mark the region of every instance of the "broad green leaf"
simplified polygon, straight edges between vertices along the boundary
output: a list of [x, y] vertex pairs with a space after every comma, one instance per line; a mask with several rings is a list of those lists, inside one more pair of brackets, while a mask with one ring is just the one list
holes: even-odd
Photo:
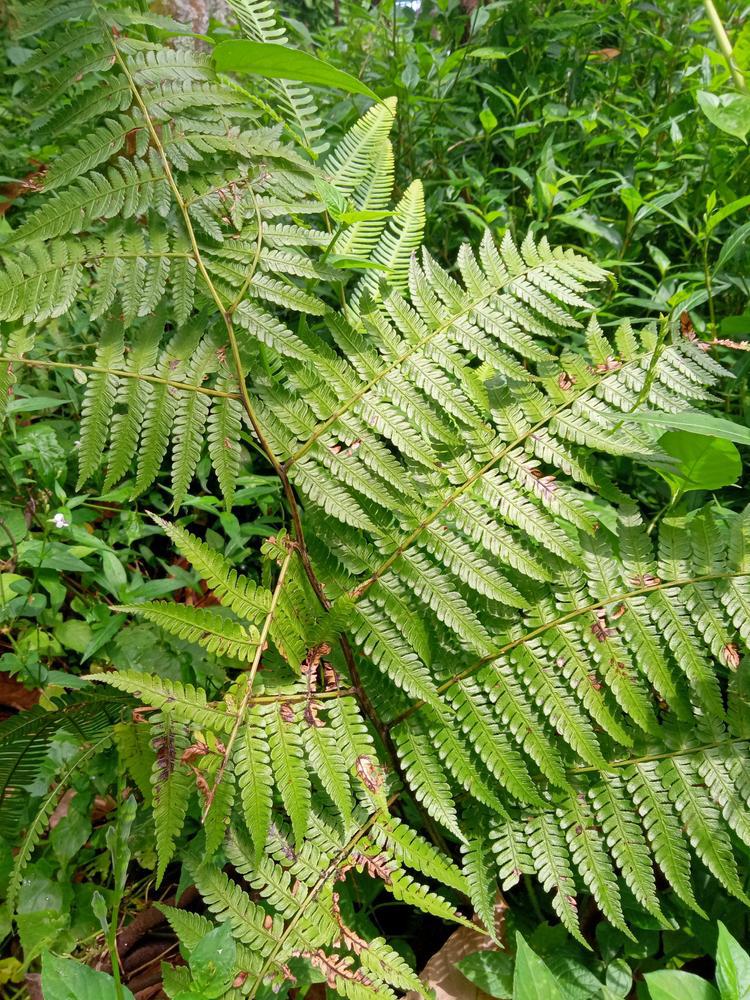
[[698, 104], [708, 120], [719, 129], [744, 141], [750, 128], [750, 96], [743, 94], [731, 93], [720, 95], [712, 94], [705, 91], [697, 91], [697, 98]]
[[746, 195], [742, 197], [734, 200], [717, 211], [713, 212], [707, 222], [706, 228], [709, 233], [720, 223], [742, 209], [750, 205], [750, 195]]
[[203, 937], [190, 955], [189, 964], [195, 984], [206, 1000], [212, 1000], [223, 995], [230, 987], [233, 979], [236, 961], [236, 945], [228, 922], [224, 922]]
[[480, 47], [467, 52], [468, 57], [486, 61], [495, 60], [506, 60], [519, 51], [519, 47], [511, 48], [485, 47]]
[[750, 1000], [750, 956], [729, 932], [724, 924], [719, 920], [718, 925], [719, 931], [716, 958], [716, 979], [722, 1000]]
[[734, 37], [733, 52], [733, 60], [740, 70], [744, 73], [750, 72], [750, 21], [746, 20], [738, 34]]
[[[117, 1000], [118, 996], [114, 980], [110, 975], [96, 971], [87, 965], [72, 959], [60, 958], [47, 951], [42, 959], [42, 990], [45, 1000]], [[133, 995], [123, 984], [120, 995], [121, 1000], [134, 1000]]]
[[498, 120], [490, 108], [483, 108], [479, 114], [479, 120], [484, 130], [488, 133], [492, 132], [498, 125]]
[[694, 490], [712, 490], [734, 484], [742, 474], [742, 462], [737, 448], [729, 441], [683, 431], [669, 431], [660, 438], [659, 446], [677, 462], [671, 470], [655, 467], [661, 476], [666, 480], [675, 496]]
[[72, 649], [77, 652], [82, 653], [91, 641], [93, 633], [90, 625], [85, 621], [78, 619], [70, 619], [55, 626], [54, 635], [64, 647]]
[[674, 413], [656, 412], [642, 412], [626, 414], [624, 418], [627, 422], [635, 422], [654, 427], [662, 427], [715, 438], [719, 438], [739, 444], [750, 445], [750, 429], [727, 419], [696, 411]]
[[556, 217], [556, 221], [574, 227], [592, 235], [600, 237], [618, 249], [622, 246], [622, 237], [615, 227], [608, 225], [590, 213], [581, 211], [563, 213]]
[[509, 1000], [513, 995], [513, 975], [514, 963], [512, 957], [505, 952], [493, 951], [481, 951], [466, 957], [458, 962], [456, 966], [463, 975], [485, 993], [500, 1000]]
[[719, 1000], [719, 995], [713, 985], [697, 976], [686, 972], [674, 970], [660, 970], [645, 975], [645, 979], [651, 1000]]
[[521, 934], [517, 932], [516, 936], [517, 950], [513, 983], [513, 1000], [565, 1000], [563, 989], [558, 981], [541, 958], [530, 948]]
[[214, 50], [215, 68], [220, 72], [248, 73], [266, 78], [293, 80], [364, 95], [378, 101], [378, 96], [359, 79], [303, 51], [278, 44], [257, 42], [244, 39], [222, 41]]
[[[743, 250], [750, 235], [750, 221], [735, 229], [727, 238], [724, 242], [715, 267], [715, 272], [720, 272], [739, 252]], [[748, 329], [747, 323], [744, 329]]]
[[611, 996], [618, 997], [626, 997], [630, 994], [632, 987], [632, 973], [629, 965], [623, 958], [616, 959], [607, 967], [606, 974], [606, 984], [605, 988]]
[[337, 187], [323, 177], [316, 177], [315, 182], [316, 192], [328, 211], [335, 220], [339, 221], [343, 213], [347, 211], [348, 203], [347, 199]]
[[29, 581], [22, 576], [17, 574], [8, 572], [9, 573], [0, 573], [0, 607], [27, 592], [29, 588]]

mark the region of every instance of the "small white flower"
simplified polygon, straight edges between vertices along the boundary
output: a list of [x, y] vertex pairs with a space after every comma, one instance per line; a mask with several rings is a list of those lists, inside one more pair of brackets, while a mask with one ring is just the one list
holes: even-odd
[[69, 526], [69, 523], [66, 519], [63, 514], [58, 512], [50, 520], [54, 524], [56, 528], [61, 529]]

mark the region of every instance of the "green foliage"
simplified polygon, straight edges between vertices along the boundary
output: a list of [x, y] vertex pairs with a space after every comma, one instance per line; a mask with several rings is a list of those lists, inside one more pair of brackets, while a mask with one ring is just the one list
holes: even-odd
[[123, 702], [111, 697], [74, 697], [55, 707], [55, 711], [36, 708], [6, 719], [0, 727], [0, 806], [4, 829], [9, 832], [13, 831], [21, 819], [25, 787], [35, 778], [48, 752], [52, 739], [62, 730], [78, 734], [86, 741], [93, 741], [107, 734], [118, 716]]
[[[596, 996], [608, 1000], [629, 995], [633, 984], [631, 969], [621, 957], [607, 965], [598, 957], [592, 958], [568, 946], [555, 952], [552, 938], [545, 939], [545, 928], [541, 927], [534, 933], [534, 948], [520, 931], [516, 932], [515, 949], [499, 951], [480, 951], [461, 959], [456, 965], [462, 974], [485, 993], [501, 1000], [525, 1000], [546, 997], [568, 1000], [581, 996]], [[737, 1000], [747, 994], [748, 955], [722, 922], [718, 920], [718, 943], [715, 948], [716, 960], [716, 987], [696, 974], [677, 968], [661, 968], [644, 972], [644, 995], [656, 1000], [684, 997], [701, 1000]], [[633, 958], [642, 956], [641, 944], [635, 944]], [[713, 939], [717, 937], [717, 925], [710, 927]]]
[[46, 953], [42, 961], [42, 987], [46, 999], [53, 1000], [117, 1000], [133, 1000], [133, 995], [127, 987], [122, 987], [117, 991], [112, 977], [69, 959], [59, 958], [51, 953]]
[[[623, 948], [639, 946], [639, 931], [707, 917], [706, 892], [748, 904], [744, 862], [750, 843], [750, 735], [746, 694], [750, 599], [750, 510], [730, 494], [704, 504], [705, 494], [739, 481], [743, 468], [730, 431], [706, 415], [730, 373], [732, 342], [718, 336], [715, 296], [738, 288], [707, 256], [744, 199], [708, 199], [699, 232], [682, 225], [703, 256], [703, 277], [656, 296], [665, 311], [657, 327], [640, 297], [607, 285], [649, 241], [651, 216], [682, 220], [673, 198], [624, 183], [625, 231], [591, 217], [576, 177], [559, 174], [551, 128], [522, 226], [511, 197], [507, 213], [476, 212], [483, 234], [436, 259], [425, 246], [442, 181], [396, 183], [408, 166], [403, 143], [415, 100], [376, 102], [326, 150], [322, 116], [307, 84], [344, 84], [364, 97], [371, 88], [294, 48], [267, 0], [232, 0], [243, 39], [172, 46], [172, 20], [84, 0], [75, 12], [41, 5], [24, 12], [18, 84], [43, 67], [35, 131], [58, 155], [13, 211], [0, 248], [0, 379], [17, 445], [15, 504], [38, 474], [66, 511], [49, 519], [66, 537], [33, 523], [36, 506], [9, 511], [0, 610], [10, 623], [28, 617], [52, 658], [58, 641], [81, 655], [65, 698], [47, 675], [43, 705], [1, 724], [0, 809], [23, 831], [7, 898], [24, 928], [23, 879], [42, 861], [47, 820], [68, 786], [84, 797], [93, 761], [116, 791], [116, 816], [105, 837], [114, 888], [90, 903], [112, 951], [131, 856], [158, 886], [196, 884], [207, 915], [163, 908], [188, 962], [163, 973], [170, 997], [258, 995], [319, 976], [337, 994], [355, 998], [425, 989], [366, 909], [377, 894], [442, 921], [471, 927], [466, 901], [493, 938], [497, 894], [537, 880], [553, 913], [582, 949], [593, 944], [583, 904], [596, 907]], [[477, 84], [484, 60], [510, 62], [518, 25], [493, 8], [481, 8], [491, 44], [433, 70], [451, 92], [463, 68]], [[519, 935], [512, 996], [566, 995], [565, 977]], [[53, 428], [17, 426], [15, 416], [60, 403], [74, 405], [79, 479], [69, 486], [64, 449]], [[144, 493], [155, 512], [146, 523], [138, 507], [118, 552], [75, 519], [83, 508], [118, 512]], [[510, 100], [520, 143], [522, 113], [542, 92], [532, 74], [527, 101], [494, 84], [478, 117], [488, 145]], [[559, 226], [600, 236], [621, 251], [616, 261], [550, 245]], [[81, 574], [109, 607], [65, 604], [51, 572]], [[253, 519], [236, 513], [271, 493], [248, 472], [253, 450], [283, 503]], [[25, 680], [36, 663], [23, 630], [10, 656]], [[685, 300], [710, 307], [704, 339], [690, 326]], [[28, 390], [33, 372], [58, 380], [59, 398]], [[424, 50], [417, 47], [397, 89], [410, 93]], [[651, 995], [686, 972], [649, 970]], [[723, 937], [721, 983], [740, 959]], [[671, 501], [659, 507], [655, 471], [671, 485]], [[597, 125], [566, 107], [563, 115], [592, 135]], [[608, 963], [603, 988], [617, 994], [617, 967]], [[592, 41], [576, 9], [581, 45]], [[208, 491], [215, 475], [225, 507]], [[496, 974], [507, 990], [507, 962]]]
[[668, 1000], [672, 997], [686, 997], [698, 1000], [737, 1000], [747, 995], [750, 969], [750, 957], [720, 920], [718, 927], [718, 944], [716, 954], [716, 988], [710, 983], [696, 975], [684, 971], [662, 970], [650, 973], [645, 978], [649, 996], [654, 1000]]

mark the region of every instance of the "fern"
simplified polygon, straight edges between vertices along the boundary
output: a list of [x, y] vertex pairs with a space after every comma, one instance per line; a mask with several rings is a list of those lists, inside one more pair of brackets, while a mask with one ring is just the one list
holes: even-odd
[[[624, 322], [606, 337], [590, 304], [607, 273], [579, 253], [550, 247], [545, 238], [486, 235], [446, 270], [422, 245], [425, 200], [418, 180], [392, 206], [394, 100], [376, 105], [322, 158], [320, 121], [310, 91], [294, 82], [267, 81], [255, 93], [215, 73], [207, 55], [160, 45], [132, 17], [106, 5], [104, 20], [82, 3], [80, 28], [33, 50], [23, 72], [43, 63], [56, 69], [40, 132], [66, 142], [66, 152], [18, 214], [2, 251], [0, 319], [18, 325], [2, 343], [2, 399], [25, 363], [59, 364], [34, 355], [34, 329], [75, 307], [87, 314], [97, 346], [84, 391], [79, 452], [81, 485], [103, 472], [106, 488], [124, 481], [135, 495], [170, 470], [174, 507], [184, 502], [205, 447], [229, 507], [243, 458], [242, 435], [251, 435], [280, 480], [293, 531], [263, 543], [264, 586], [238, 573], [220, 553], [175, 522], [155, 520], [224, 606], [218, 612], [155, 601], [123, 607], [224, 659], [239, 677], [219, 693], [144, 673], [102, 670], [90, 676], [153, 709], [151, 809], [160, 879], [181, 848], [185, 822], [200, 810], [203, 829], [189, 868], [211, 914], [230, 924], [246, 955], [252, 996], [266, 980], [281, 985], [289, 957], [302, 954], [344, 996], [382, 996], [417, 987], [411, 972], [380, 939], [367, 943], [343, 923], [333, 885], [354, 868], [378, 879], [394, 898], [445, 920], [469, 923], [450, 900], [412, 873], [466, 895], [489, 929], [496, 888], [537, 876], [565, 927], [584, 942], [577, 915], [583, 891], [624, 933], [630, 897], [661, 921], [655, 871], [698, 913], [693, 870], [698, 867], [744, 902], [736, 855], [750, 844], [750, 780], [747, 681], [749, 512], [699, 510], [647, 532], [636, 508], [599, 472], [600, 456], [664, 465], [657, 429], [628, 420], [633, 412], [692, 412], [727, 372], [694, 342]], [[267, 0], [232, 0], [240, 26], [255, 42], [287, 43]], [[142, 721], [116, 731], [122, 762], [144, 786]], [[394, 797], [405, 796], [453, 857], [428, 843], [389, 810]], [[30, 32], [52, 30], [66, 14], [32, 9]], [[29, 829], [20, 865], [29, 859], [50, 802]], [[252, 896], [221, 869], [222, 851], [252, 889]], [[332, 188], [344, 209], [328, 214], [318, 195]], [[179, 933], [192, 938], [209, 924], [181, 923]], [[14, 803], [21, 781], [5, 779]]]
[[[77, 696], [68, 698], [53, 711], [37, 707], [4, 720], [0, 726], [0, 814], [4, 828], [10, 832], [16, 830], [22, 817], [27, 796], [24, 788], [35, 780], [55, 736], [63, 730], [86, 744], [106, 736], [125, 704], [124, 700], [111, 692], [94, 698]], [[60, 795], [64, 790], [64, 784], [60, 784]]]
[[189, 746], [188, 733], [184, 724], [176, 720], [170, 709], [166, 708], [157, 716], [152, 724], [152, 743], [155, 753], [152, 776], [153, 814], [158, 862], [156, 870], [157, 883], [161, 882], [167, 866], [173, 855], [177, 835], [181, 828], [187, 812], [191, 781], [191, 776], [182, 759]]
[[6, 895], [9, 911], [13, 912], [25, 869], [45, 832], [51, 814], [79, 769], [108, 746], [112, 739], [113, 727], [126, 705], [122, 698], [108, 694], [103, 696], [80, 695], [71, 697], [61, 703], [56, 710], [48, 710], [39, 706], [5, 720], [0, 727], [0, 815], [4, 829], [10, 834], [15, 834], [23, 820], [28, 802], [27, 786], [38, 779], [54, 738], [63, 732], [79, 743], [79, 750], [56, 777], [53, 785], [46, 790], [38, 807], [32, 812], [26, 825], [15, 857]]

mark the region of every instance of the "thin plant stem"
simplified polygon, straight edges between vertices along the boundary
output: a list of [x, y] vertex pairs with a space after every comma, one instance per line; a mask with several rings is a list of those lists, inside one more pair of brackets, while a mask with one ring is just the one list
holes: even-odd
[[713, 0], [704, 0], [704, 6], [718, 45], [727, 62], [735, 84], [738, 90], [745, 93], [747, 89], [746, 82], [733, 57], [733, 47]]
[[277, 605], [284, 581], [293, 553], [293, 548], [289, 547], [281, 567], [272, 596], [270, 606], [262, 627], [256, 651], [247, 678], [247, 690], [238, 708], [236, 719], [234, 724], [212, 787], [207, 794], [202, 819], [204, 823], [209, 812], [219, 786], [224, 774], [240, 729], [244, 721], [252, 696], [253, 683], [259, 666], [276, 610]]
[[[737, 579], [750, 577], [750, 572], [725, 572], [659, 582], [609, 596], [603, 599], [575, 609], [555, 619], [541, 625], [498, 648], [493, 652], [483, 657], [464, 670], [455, 674], [436, 689], [436, 694], [442, 694], [457, 683], [473, 674], [482, 667], [514, 649], [525, 644], [551, 629], [559, 627], [587, 613], [591, 613], [614, 604], [623, 604], [636, 597], [675, 588], [685, 587], [698, 583]], [[388, 724], [393, 728], [427, 704], [420, 700], [401, 713]]]
[[0, 356], [0, 364], [5, 362], [46, 369], [62, 369], [114, 376], [118, 378], [135, 379], [152, 383], [165, 385], [180, 391], [193, 392], [214, 397], [240, 399], [239, 394], [226, 392], [194, 385], [147, 374], [129, 371], [124, 369], [112, 369], [95, 366], [20, 357]]

